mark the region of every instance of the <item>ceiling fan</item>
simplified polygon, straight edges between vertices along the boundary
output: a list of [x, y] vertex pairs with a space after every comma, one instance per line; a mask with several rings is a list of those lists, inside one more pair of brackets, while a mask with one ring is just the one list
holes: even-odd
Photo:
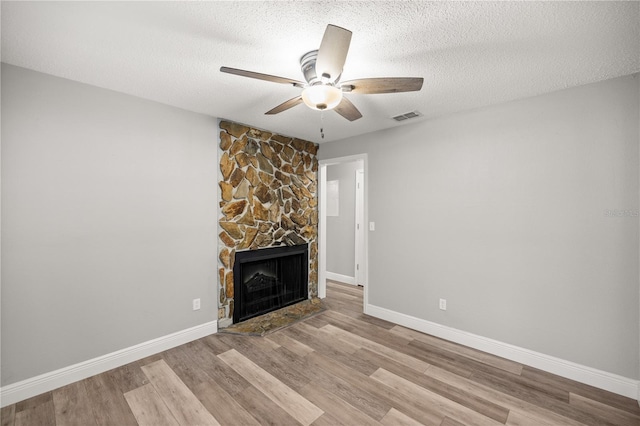
[[300, 95], [286, 101], [265, 113], [270, 115], [282, 112], [302, 103], [313, 109], [322, 111], [334, 109], [339, 114], [348, 120], [353, 121], [362, 117], [361, 112], [342, 93], [370, 94], [393, 93], [418, 91], [422, 88], [423, 78], [400, 78], [396, 77], [366, 78], [340, 82], [340, 78], [342, 73], [352, 36], [352, 31], [330, 24], [326, 29], [319, 49], [308, 52], [301, 57], [300, 64], [306, 83], [297, 80], [233, 68], [225, 67], [220, 68], [221, 72], [278, 83], [291, 85], [304, 89]]

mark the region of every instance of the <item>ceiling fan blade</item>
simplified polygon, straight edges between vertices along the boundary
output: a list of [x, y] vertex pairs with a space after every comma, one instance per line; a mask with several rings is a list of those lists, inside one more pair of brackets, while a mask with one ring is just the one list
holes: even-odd
[[297, 96], [275, 107], [269, 111], [264, 114], [271, 115], [277, 114], [279, 113], [289, 109], [303, 102], [302, 98], [301, 96]]
[[342, 100], [334, 110], [339, 114], [345, 118], [350, 121], [354, 121], [362, 117], [362, 115], [358, 109], [345, 97], [343, 97]]
[[236, 75], [246, 77], [262, 80], [278, 83], [285, 84], [290, 84], [294, 86], [300, 87], [304, 87], [305, 85], [303, 82], [287, 78], [265, 74], [244, 70], [234, 68], [224, 67], [224, 66], [220, 68], [221, 73], [222, 72]]
[[367, 78], [348, 81], [341, 84], [343, 91], [352, 93], [363, 94], [370, 94], [393, 93], [416, 91], [421, 90], [424, 78], [385, 77], [387, 78]]
[[345, 63], [352, 35], [352, 32], [340, 27], [332, 25], [328, 25], [326, 29], [317, 55], [316, 66], [316, 74], [320, 79], [325, 78], [334, 83], [341, 74]]

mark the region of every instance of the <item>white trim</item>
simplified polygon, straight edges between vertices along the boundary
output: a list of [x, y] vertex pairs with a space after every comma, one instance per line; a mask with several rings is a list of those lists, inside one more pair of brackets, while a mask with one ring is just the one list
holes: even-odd
[[355, 280], [354, 284], [364, 285], [364, 272], [367, 264], [366, 259], [364, 256], [364, 236], [365, 232], [364, 209], [364, 163], [362, 160], [360, 163], [361, 168], [360, 168], [355, 171], [355, 181], [356, 185], [355, 192], [355, 224], [354, 241], [355, 249], [354, 276]]
[[0, 388], [0, 400], [3, 407], [60, 387], [95, 375], [140, 359], [212, 334], [217, 333], [217, 321], [212, 321], [207, 323], [199, 325], [104, 355], [15, 383]]
[[379, 318], [425, 333], [492, 354], [586, 384], [634, 399], [639, 398], [640, 394], [640, 381], [628, 378], [551, 356], [453, 328], [372, 305], [367, 305], [367, 314]]
[[356, 282], [355, 277], [351, 277], [349, 276], [331, 272], [327, 271], [325, 273], [326, 279], [337, 281], [341, 283], [349, 284], [352, 285], [356, 285]]
[[341, 157], [338, 157], [329, 159], [319, 160], [319, 164], [326, 165], [333, 165], [337, 164], [346, 163], [356, 162], [360, 160], [366, 161], [367, 153], [358, 154]]
[[326, 211], [326, 199], [327, 195], [326, 186], [326, 172], [327, 165], [319, 162], [318, 178], [319, 188], [319, 213], [318, 236], [318, 297], [322, 299], [326, 298], [326, 230], [327, 226]]

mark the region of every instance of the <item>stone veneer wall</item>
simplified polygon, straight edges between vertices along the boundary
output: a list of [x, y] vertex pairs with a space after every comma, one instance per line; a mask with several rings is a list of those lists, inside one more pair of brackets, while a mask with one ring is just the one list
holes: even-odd
[[317, 273], [318, 269], [317, 246], [318, 203], [317, 193], [318, 145], [311, 142], [279, 135], [226, 121], [220, 121], [220, 168], [222, 179], [219, 183], [221, 191], [219, 249], [219, 326], [224, 327], [232, 323], [234, 302], [233, 265], [236, 251], [249, 250], [282, 245], [296, 245], [309, 243], [309, 297], [317, 297]]

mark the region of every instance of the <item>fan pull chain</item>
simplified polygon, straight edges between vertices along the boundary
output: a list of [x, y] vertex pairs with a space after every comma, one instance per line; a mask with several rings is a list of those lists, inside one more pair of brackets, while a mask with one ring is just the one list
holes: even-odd
[[324, 113], [325, 112], [321, 111], [321, 119], [320, 134], [322, 139], [324, 139], [324, 133], [323, 129], [324, 125]]

